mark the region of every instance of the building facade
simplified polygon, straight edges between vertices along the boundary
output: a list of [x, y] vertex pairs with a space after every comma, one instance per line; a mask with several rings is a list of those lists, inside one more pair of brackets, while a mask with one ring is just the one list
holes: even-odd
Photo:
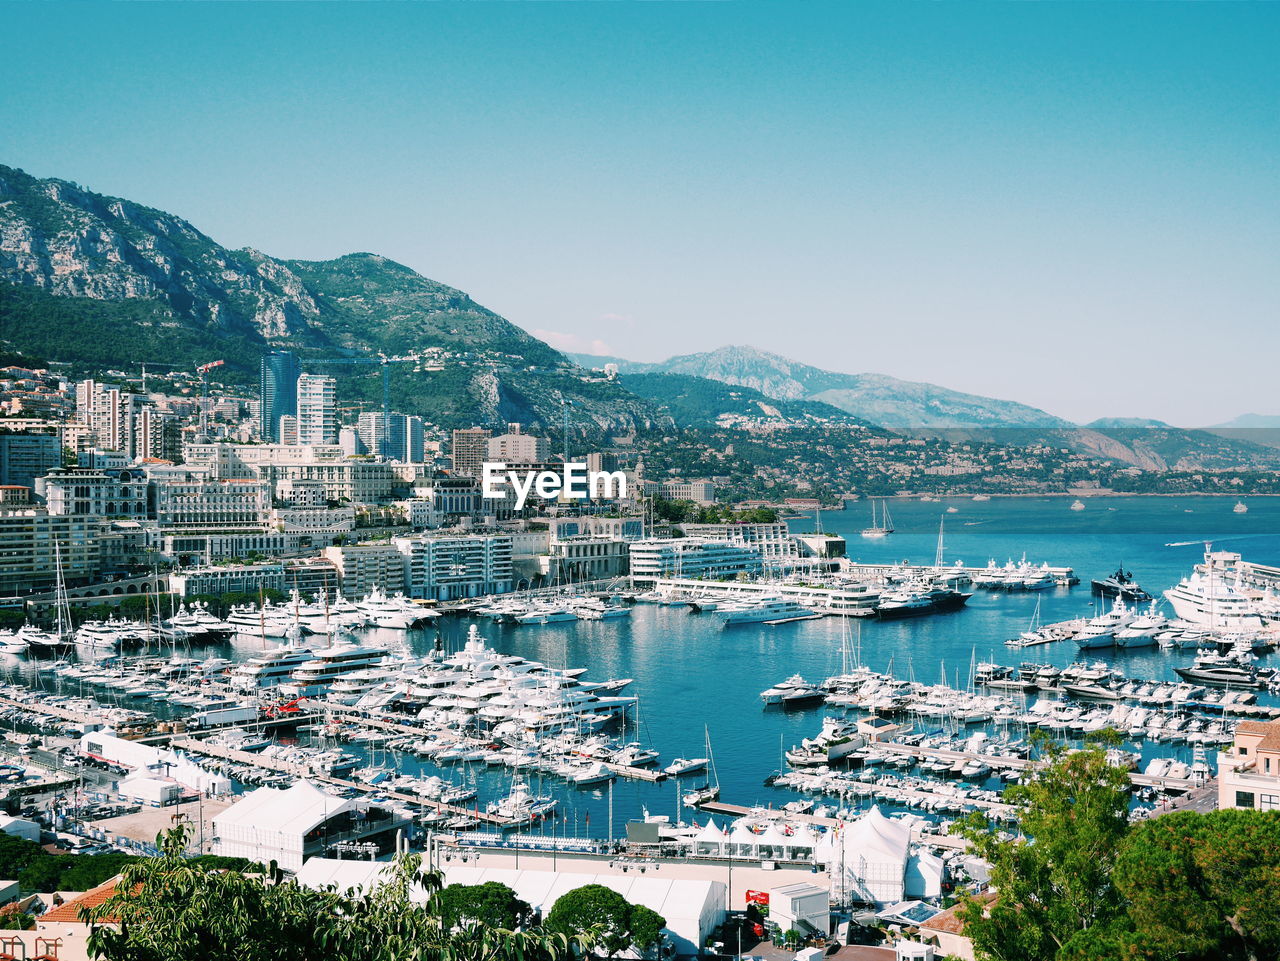
[[497, 534], [475, 534], [448, 536], [420, 536], [396, 538], [392, 541], [405, 559], [406, 593], [412, 597], [447, 601], [511, 591], [513, 582], [512, 543], [510, 536]]
[[297, 382], [297, 443], [303, 445], [337, 444], [338, 432], [336, 405], [336, 381], [334, 377], [325, 375], [301, 374]]
[[1280, 810], [1280, 722], [1240, 721], [1235, 730], [1233, 744], [1218, 756], [1218, 805], [1219, 809], [1234, 808], [1265, 810]]
[[452, 462], [455, 473], [470, 476], [479, 476], [482, 470], [482, 466], [488, 455], [488, 442], [492, 433], [487, 429], [477, 427], [452, 431]]
[[285, 415], [297, 416], [297, 388], [300, 370], [296, 356], [290, 352], [274, 351], [262, 357], [260, 368], [259, 400], [260, 410], [260, 434], [263, 439], [272, 443], [280, 441], [280, 418]]

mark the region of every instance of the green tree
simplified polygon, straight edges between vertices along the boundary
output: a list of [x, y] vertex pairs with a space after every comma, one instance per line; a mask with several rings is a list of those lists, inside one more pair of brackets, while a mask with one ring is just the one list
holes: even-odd
[[450, 929], [463, 925], [478, 923], [492, 927], [510, 930], [526, 927], [532, 922], [533, 912], [530, 906], [518, 897], [511, 888], [498, 882], [487, 882], [480, 885], [453, 884], [443, 888], [439, 896], [440, 913], [444, 925]]
[[1099, 925], [1106, 931], [1123, 917], [1123, 901], [1112, 880], [1112, 869], [1121, 840], [1127, 833], [1130, 783], [1126, 772], [1110, 763], [1101, 745], [1074, 752], [1041, 738], [1039, 763], [1029, 782], [1008, 788], [1004, 800], [1016, 806], [1022, 837], [1008, 837], [999, 833], [985, 815], [976, 811], [958, 824], [957, 829], [991, 865], [991, 882], [998, 892], [996, 903], [987, 906], [971, 900], [961, 913], [979, 956], [1005, 961], [1037, 961], [1054, 958], [1073, 938]]
[[616, 891], [603, 885], [593, 884], [571, 890], [557, 899], [546, 919], [545, 926], [551, 931], [566, 935], [589, 930], [594, 932], [597, 945], [610, 957], [633, 946], [642, 951], [655, 945], [666, 922], [664, 918], [646, 907], [632, 904]]
[[535, 929], [519, 932], [477, 924], [446, 926], [441, 909], [439, 874], [423, 871], [419, 856], [401, 856], [387, 866], [385, 876], [366, 893], [308, 889], [282, 877], [273, 863], [263, 875], [217, 870], [184, 856], [188, 831], [181, 827], [159, 837], [160, 857], [141, 859], [125, 866], [114, 894], [99, 906], [81, 909], [81, 919], [90, 924], [89, 949], [93, 957], [110, 961], [218, 961], [228, 958], [270, 958], [274, 961], [312, 961], [317, 957], [359, 958], [363, 961], [571, 961], [592, 947], [593, 938], [582, 931], [561, 934]]
[[1280, 812], [1224, 810], [1205, 815], [1180, 811], [1148, 821], [1135, 828], [1121, 846], [1115, 866], [1115, 884], [1128, 903], [1129, 916], [1141, 942], [1154, 958], [1178, 958], [1220, 961], [1272, 959], [1280, 956]]

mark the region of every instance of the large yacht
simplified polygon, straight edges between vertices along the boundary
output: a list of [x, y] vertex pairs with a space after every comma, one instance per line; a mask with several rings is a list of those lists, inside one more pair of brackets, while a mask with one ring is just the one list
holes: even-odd
[[1130, 611], [1121, 598], [1117, 597], [1111, 610], [1089, 620], [1075, 636], [1074, 641], [1080, 649], [1085, 650], [1114, 647], [1116, 643], [1116, 633], [1134, 620], [1134, 613]]
[[240, 691], [253, 692], [277, 687], [287, 681], [294, 670], [313, 659], [315, 655], [311, 648], [290, 644], [286, 644], [262, 653], [234, 666], [228, 674], [230, 685]]
[[725, 627], [740, 624], [813, 617], [813, 611], [800, 605], [796, 602], [780, 598], [766, 598], [761, 600], [737, 605], [721, 607], [716, 613]]
[[359, 645], [344, 641], [314, 652], [311, 659], [297, 666], [288, 679], [279, 685], [281, 694], [293, 698], [323, 695], [337, 678], [372, 667], [382, 662], [388, 655], [387, 649], [382, 647]]
[[1203, 565], [1197, 565], [1193, 573], [1163, 593], [1177, 617], [1190, 624], [1230, 630], [1251, 630], [1264, 626], [1256, 601], [1242, 588], [1238, 566], [1240, 559], [1239, 553], [1206, 551]]

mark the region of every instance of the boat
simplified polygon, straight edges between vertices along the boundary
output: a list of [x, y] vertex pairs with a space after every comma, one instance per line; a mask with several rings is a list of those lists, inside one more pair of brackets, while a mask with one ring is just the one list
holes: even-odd
[[875, 609], [877, 616], [882, 619], [891, 619], [911, 617], [932, 613], [935, 608], [934, 600], [927, 592], [905, 589], [882, 595]]
[[760, 696], [765, 705], [796, 705], [825, 699], [825, 693], [798, 674], [797, 674], [761, 692]]
[[1203, 564], [1197, 565], [1192, 574], [1164, 593], [1176, 617], [1188, 624], [1237, 631], [1255, 630], [1263, 626], [1262, 614], [1257, 604], [1246, 592], [1240, 578], [1239, 563], [1242, 556], [1233, 552], [1215, 552], [1207, 548]]
[[1084, 511], [1086, 507], [1083, 501], [1076, 499], [1070, 506], [1070, 510], [1075, 512]]
[[704, 724], [704, 732], [707, 754], [711, 768], [712, 780], [707, 784], [687, 792], [682, 797], [682, 801], [685, 806], [694, 807], [719, 799], [720, 789], [714, 756], [711, 746], [708, 727]]
[[1248, 512], [1248, 506], [1242, 501], [1238, 500], [1233, 508], [1233, 512], [1237, 514], [1243, 514]]
[[985, 502], [991, 500], [990, 495], [982, 494], [977, 494], [972, 497], [973, 502]]
[[1266, 681], [1251, 664], [1243, 663], [1236, 657], [1220, 655], [1209, 651], [1199, 654], [1191, 667], [1174, 667], [1177, 674], [1187, 680], [1209, 685], [1232, 688], [1260, 689], [1266, 686]]
[[1115, 633], [1133, 620], [1133, 615], [1120, 597], [1116, 599], [1110, 612], [1095, 617], [1086, 622], [1073, 639], [1079, 649], [1088, 650], [1115, 647]]
[[662, 770], [669, 776], [678, 777], [705, 769], [709, 762], [707, 758], [698, 758], [690, 759], [678, 758]]
[[504, 827], [516, 827], [549, 817], [554, 811], [558, 803], [553, 798], [533, 796], [524, 778], [518, 777], [513, 782], [511, 789], [507, 796], [495, 802], [490, 802], [487, 806], [488, 813], [504, 819]]
[[1091, 587], [1092, 593], [1108, 597], [1120, 597], [1127, 601], [1135, 603], [1141, 603], [1151, 600], [1151, 595], [1142, 588], [1136, 581], [1131, 572], [1125, 571], [1122, 566], [1108, 577], [1091, 580]]
[[878, 521], [876, 513], [876, 502], [872, 498], [872, 525], [860, 532], [862, 537], [870, 539], [877, 539], [882, 538], [894, 532], [893, 523], [888, 510], [887, 500], [881, 498], [881, 513]]
[[811, 617], [815, 614], [811, 609], [803, 607], [796, 602], [780, 598], [765, 598], [730, 606], [726, 605], [715, 612], [723, 627], [752, 623], [758, 623], [807, 617]]

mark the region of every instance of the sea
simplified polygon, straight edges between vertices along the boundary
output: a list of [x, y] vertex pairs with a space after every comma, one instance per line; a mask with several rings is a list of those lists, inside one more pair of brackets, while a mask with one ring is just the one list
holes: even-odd
[[[764, 784], [782, 765], [782, 750], [821, 730], [824, 707], [788, 711], [762, 705], [760, 691], [795, 673], [815, 682], [838, 672], [851, 659], [902, 678], [967, 687], [973, 663], [987, 660], [1014, 666], [1026, 660], [1063, 665], [1082, 659], [1112, 663], [1131, 677], [1175, 680], [1174, 667], [1191, 663], [1194, 652], [1152, 649], [1080, 651], [1069, 641], [1019, 650], [1003, 643], [1028, 627], [1037, 608], [1044, 623], [1093, 614], [1101, 602], [1091, 595], [1089, 581], [1124, 568], [1155, 597], [1191, 572], [1209, 544], [1256, 562], [1280, 565], [1280, 498], [1247, 498], [1248, 513], [1235, 513], [1233, 497], [1096, 497], [1084, 499], [1085, 509], [1072, 511], [1070, 497], [996, 497], [980, 503], [969, 498], [889, 499], [896, 532], [878, 541], [858, 536], [871, 521], [868, 503], [788, 521], [794, 533], [820, 529], [845, 536], [851, 560], [933, 564], [941, 525], [945, 562], [979, 567], [1011, 560], [1071, 567], [1081, 583], [1033, 593], [994, 593], [978, 589], [963, 610], [895, 622], [832, 617], [774, 625], [758, 624], [722, 627], [717, 617], [680, 607], [638, 603], [629, 618], [536, 625], [500, 625], [487, 620], [445, 616], [427, 630], [409, 632], [409, 644], [423, 653], [438, 639], [451, 651], [460, 648], [472, 623], [492, 647], [560, 668], [587, 668], [585, 679], [633, 678], [627, 692], [640, 700], [626, 729], [612, 732], [661, 751], [660, 766], [678, 757], [705, 757], [709, 746], [725, 803], [775, 808], [801, 795]], [[680, 806], [681, 793], [707, 782], [707, 773], [655, 783], [618, 778], [611, 786], [574, 788], [551, 776], [532, 775], [533, 789], [560, 800], [560, 817], [530, 829], [535, 834], [601, 838], [622, 835], [627, 821], [653, 814], [702, 823], [707, 816]], [[507, 794], [514, 775], [504, 768], [436, 766], [412, 756], [375, 750], [370, 761], [477, 785], [481, 805]], [[1145, 756], [1191, 758], [1186, 745], [1140, 745]], [[220, 649], [232, 658], [250, 656], [257, 646], [238, 643]], [[1264, 692], [1259, 703], [1280, 703]]]

